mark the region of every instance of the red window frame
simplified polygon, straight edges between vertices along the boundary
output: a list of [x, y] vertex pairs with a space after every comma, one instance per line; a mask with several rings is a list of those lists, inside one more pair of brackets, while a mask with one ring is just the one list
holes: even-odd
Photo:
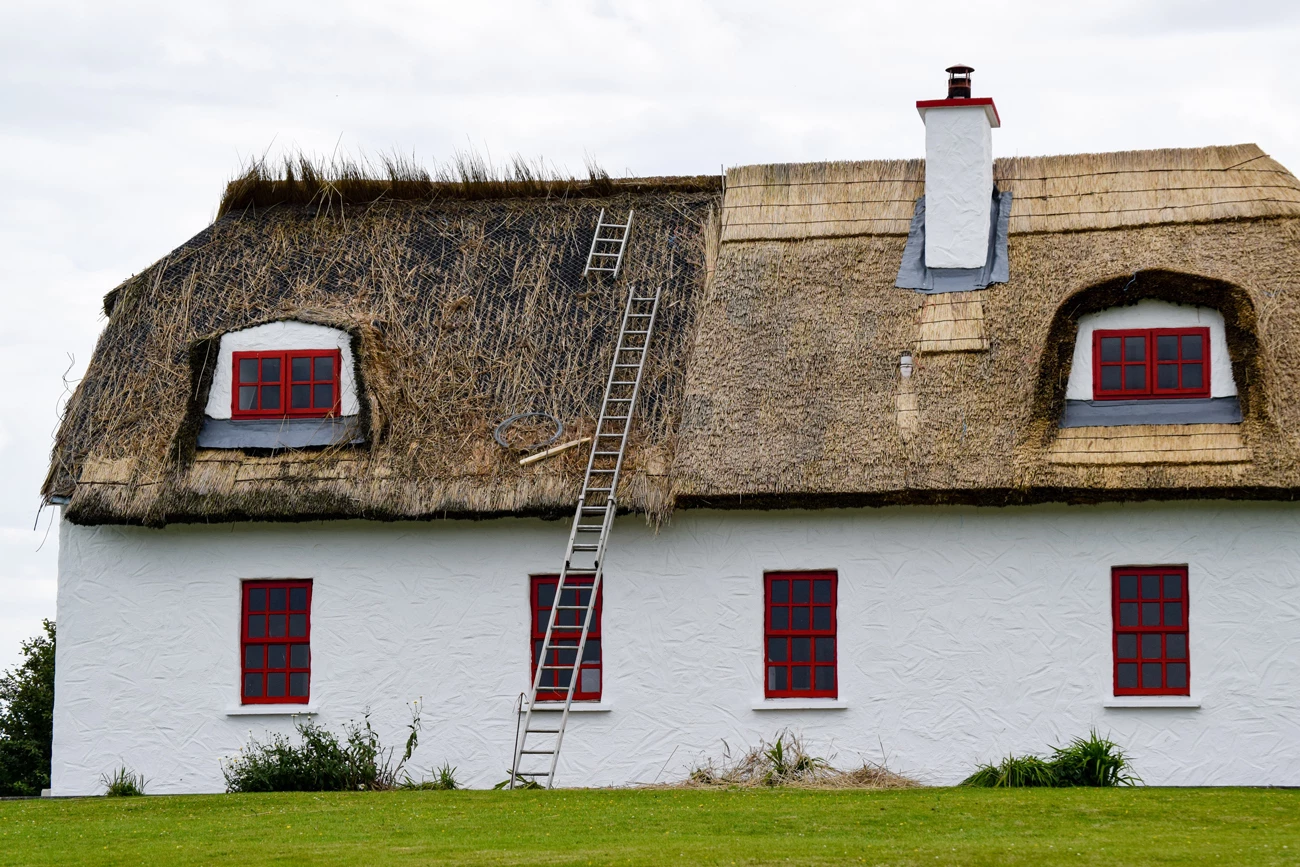
[[1116, 567], [1112, 569], [1113, 674], [1115, 695], [1190, 695], [1190, 650], [1188, 638], [1188, 569], [1186, 565]]
[[764, 685], [766, 698], [818, 697], [835, 698], [838, 694], [837, 604], [838, 600], [838, 577], [836, 571], [802, 571], [798, 572], [767, 572], [764, 577]]
[[[599, 701], [603, 686], [603, 653], [601, 627], [604, 587], [597, 594], [596, 605], [579, 669], [578, 684], [574, 694], [574, 701]], [[530, 677], [535, 677], [541, 649], [560, 576], [556, 574], [530, 575], [529, 589], [530, 611]], [[584, 611], [559, 611], [552, 639], [554, 644], [571, 644], [574, 650], [568, 651], [558, 647], [550, 651], [549, 665], [571, 665], [576, 655]], [[538, 701], [564, 701], [569, 683], [566, 671], [544, 671], [538, 692]], [[564, 605], [586, 604], [590, 598], [590, 589], [592, 576], [569, 576], [566, 580]]]
[[312, 580], [258, 580], [243, 582], [241, 589], [240, 655], [241, 666], [240, 691], [242, 704], [306, 704], [310, 698], [310, 675], [311, 667], [310, 644]]
[[[232, 352], [231, 410], [233, 419], [290, 418], [318, 418], [339, 415], [341, 402], [340, 385], [341, 350], [336, 349]], [[321, 359], [332, 359], [329, 371], [321, 371]], [[243, 406], [240, 398], [252, 396], [252, 406]], [[307, 378], [301, 378], [302, 366], [293, 363], [305, 361]], [[273, 394], [277, 405], [263, 408], [263, 401], [269, 403]], [[331, 388], [331, 397], [319, 392], [325, 385]], [[305, 395], [307, 405], [291, 406]], [[254, 379], [248, 378], [250, 365], [240, 362], [250, 362]]]
[[[1210, 398], [1211, 372], [1209, 327], [1187, 328], [1125, 329], [1097, 330], [1093, 332], [1093, 397], [1097, 400], [1181, 398]], [[1195, 342], [1187, 338], [1199, 338], [1199, 355], [1195, 350]]]

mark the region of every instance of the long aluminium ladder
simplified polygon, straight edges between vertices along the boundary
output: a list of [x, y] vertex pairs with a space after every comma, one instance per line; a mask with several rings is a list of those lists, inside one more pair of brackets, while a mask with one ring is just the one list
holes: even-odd
[[[509, 784], [510, 788], [530, 780], [551, 788], [600, 592], [606, 547], [616, 510], [616, 492], [660, 300], [661, 286], [646, 296], [630, 287], [583, 483], [571, 529], [564, 560], [540, 653], [536, 653], [535, 670], [524, 716], [521, 736], [517, 739]], [[538, 694], [552, 694], [565, 691], [563, 705], [539, 706]], [[526, 762], [540, 760], [546, 767], [521, 767]]]

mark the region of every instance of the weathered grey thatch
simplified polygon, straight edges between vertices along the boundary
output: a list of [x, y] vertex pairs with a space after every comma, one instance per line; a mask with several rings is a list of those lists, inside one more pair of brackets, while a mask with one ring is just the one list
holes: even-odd
[[[662, 521], [674, 506], [800, 506], [949, 502], [994, 503], [1188, 497], [1294, 498], [1300, 484], [1300, 182], [1251, 144], [1232, 147], [1002, 160], [995, 167], [1000, 186], [1014, 190], [1010, 246], [1011, 280], [958, 300], [893, 287], [923, 169], [921, 161], [747, 167], [731, 171], [720, 221], [717, 192], [702, 184], [639, 182], [620, 191], [468, 202], [441, 198], [319, 209], [283, 206], [256, 214], [234, 208], [194, 240], [109, 295], [110, 321], [60, 431], [45, 494], [72, 497], [67, 515], [78, 522], [141, 522], [562, 513], [575, 501], [585, 450], [523, 468], [491, 439], [492, 425], [511, 413], [537, 408], [559, 415], [576, 435], [591, 428], [627, 284], [664, 282], [669, 312], [659, 335], [621, 503]], [[354, 334], [369, 438], [363, 447], [266, 455], [193, 450], [207, 359], [220, 333], [277, 318], [299, 318], [347, 328]], [[1147, 298], [1211, 306], [1224, 312], [1243, 424], [1059, 429], [1076, 321], [1084, 313]], [[586, 284], [576, 277], [601, 205], [638, 211], [627, 276], [614, 285]], [[253, 183], [239, 200], [258, 205], [273, 193]], [[913, 353], [916, 373], [902, 380], [898, 359]]]

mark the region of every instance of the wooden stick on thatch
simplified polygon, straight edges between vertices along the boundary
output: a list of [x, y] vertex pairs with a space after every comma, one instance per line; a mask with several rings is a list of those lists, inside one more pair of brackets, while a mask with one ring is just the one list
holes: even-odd
[[548, 458], [566, 451], [591, 441], [591, 437], [583, 437], [578, 439], [559, 445], [520, 459], [519, 464], [525, 466]]

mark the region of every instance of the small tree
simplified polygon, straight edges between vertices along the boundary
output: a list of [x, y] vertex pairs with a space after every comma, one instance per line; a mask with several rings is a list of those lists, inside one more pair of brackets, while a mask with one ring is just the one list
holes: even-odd
[[5, 672], [0, 678], [0, 795], [37, 795], [50, 785], [55, 660], [55, 623], [44, 619], [43, 624], [46, 634], [22, 643], [21, 651], [25, 659], [16, 670]]

